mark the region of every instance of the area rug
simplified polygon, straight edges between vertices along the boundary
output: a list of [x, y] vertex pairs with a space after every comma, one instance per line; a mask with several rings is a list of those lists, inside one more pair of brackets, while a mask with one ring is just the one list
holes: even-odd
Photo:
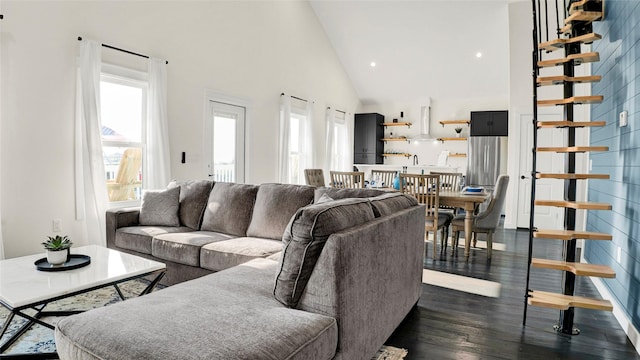
[[[58, 310], [87, 310], [107, 305], [121, 301], [116, 291], [113, 287], [109, 287], [50, 303], [45, 309], [51, 311]], [[36, 324], [31, 327], [23, 336], [8, 349], [3, 354], [45, 353], [56, 351], [55, 343], [53, 337], [53, 331], [40, 325]], [[402, 360], [407, 354], [407, 350], [384, 345], [371, 360]], [[136, 297], [149, 284], [144, 280], [134, 280], [120, 284], [119, 286], [125, 298]], [[16, 316], [11, 324], [7, 333], [0, 339], [0, 343], [4, 343], [26, 320]], [[0, 324], [3, 324], [9, 314], [8, 310], [0, 305]], [[59, 318], [52, 317], [45, 320], [50, 323], [55, 324]]]

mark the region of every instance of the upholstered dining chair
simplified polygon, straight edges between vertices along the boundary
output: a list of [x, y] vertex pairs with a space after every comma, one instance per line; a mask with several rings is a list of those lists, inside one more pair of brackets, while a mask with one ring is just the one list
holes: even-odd
[[305, 169], [304, 171], [306, 184], [309, 185], [317, 187], [324, 187], [325, 183], [324, 174], [322, 169]]
[[[477, 236], [478, 233], [485, 233], [487, 246], [487, 258], [491, 260], [492, 252], [492, 245], [493, 235], [499, 224], [506, 197], [506, 193], [509, 180], [509, 176], [505, 175], [500, 175], [497, 180], [497, 184], [490, 202], [486, 210], [477, 215], [473, 219], [472, 227], [473, 237], [473, 245], [476, 246]], [[454, 249], [458, 247], [458, 240], [460, 232], [464, 230], [464, 215], [459, 215], [454, 218], [452, 222], [452, 228], [453, 238], [452, 245]]]
[[330, 175], [331, 187], [338, 188], [365, 188], [364, 179], [364, 172], [348, 172], [334, 171], [330, 171]]
[[395, 177], [398, 172], [393, 170], [377, 170], [373, 169], [371, 172], [371, 179], [380, 183], [376, 186], [389, 188], [393, 187], [393, 181]]
[[142, 185], [139, 176], [142, 164], [142, 153], [141, 148], [127, 148], [123, 153], [115, 179], [107, 181], [107, 187], [109, 199], [111, 201], [119, 201], [132, 200], [136, 198], [135, 188], [140, 188]]
[[401, 192], [415, 197], [419, 203], [426, 205], [425, 235], [426, 240], [429, 241], [429, 232], [433, 232], [434, 236], [433, 247], [433, 259], [436, 259], [437, 241], [437, 232], [442, 229], [441, 246], [441, 252], [445, 249], [448, 236], [448, 228], [452, 218], [447, 215], [439, 213], [439, 195], [440, 187], [438, 175], [407, 174], [401, 173], [399, 177]]

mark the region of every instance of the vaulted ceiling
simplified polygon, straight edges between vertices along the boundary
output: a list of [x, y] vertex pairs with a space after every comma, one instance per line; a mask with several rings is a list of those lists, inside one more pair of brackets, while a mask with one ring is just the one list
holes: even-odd
[[427, 97], [462, 98], [476, 97], [480, 94], [487, 96], [508, 96], [508, 53], [509, 29], [507, 0], [456, 0], [438, 1], [432, 0], [410, 1], [340, 1], [310, 0], [311, 5], [325, 30], [334, 48], [364, 105], [383, 103], [411, 101]]

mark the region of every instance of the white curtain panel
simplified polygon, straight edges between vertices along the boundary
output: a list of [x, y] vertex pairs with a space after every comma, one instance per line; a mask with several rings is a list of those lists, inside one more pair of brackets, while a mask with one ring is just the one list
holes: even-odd
[[336, 111], [335, 109], [328, 108], [325, 115], [326, 119], [326, 142], [324, 170], [325, 179], [325, 183], [329, 183], [329, 175], [331, 170], [337, 170], [333, 150], [334, 146]]
[[289, 183], [289, 148], [290, 130], [291, 102], [290, 96], [282, 95], [281, 98], [280, 109], [279, 134], [278, 169], [278, 181], [281, 183]]
[[313, 157], [314, 153], [312, 127], [313, 129], [313, 108], [314, 102], [310, 100], [306, 101], [305, 114], [305, 118], [300, 130], [301, 134], [300, 144], [301, 148], [300, 161], [299, 159], [298, 175], [299, 183], [304, 185], [305, 181], [304, 169], [310, 168], [314, 168]]
[[79, 42], [80, 53], [76, 95], [75, 150], [76, 220], [84, 220], [84, 243], [106, 246], [105, 223], [105, 214], [107, 202], [106, 180], [101, 140], [100, 99], [101, 44], [87, 39]]
[[145, 163], [145, 173], [144, 187], [148, 189], [161, 189], [166, 187], [170, 180], [170, 157], [167, 108], [167, 66], [165, 60], [154, 58], [150, 58], [148, 63], [149, 81], [149, 114], [146, 128], [147, 134], [147, 147], [146, 151], [147, 159]]
[[354, 126], [353, 115], [345, 112], [344, 120], [346, 128], [346, 140], [345, 149], [343, 153], [342, 162], [339, 167], [345, 171], [353, 171], [353, 160], [354, 156], [353, 152], [354, 148], [353, 141], [354, 137], [353, 132]]

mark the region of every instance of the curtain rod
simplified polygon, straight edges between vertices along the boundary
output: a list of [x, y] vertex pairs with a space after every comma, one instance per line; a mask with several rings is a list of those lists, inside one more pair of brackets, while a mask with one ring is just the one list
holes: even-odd
[[[119, 51], [133, 55], [149, 59], [150, 58], [149, 56], [137, 53], [127, 50], [119, 48], [106, 44], [101, 44], [102, 47], [108, 48], [110, 49]], [[84, 40], [79, 36], [77, 40], [80, 41]], [[168, 61], [165, 61], [166, 64], [168, 64]]]
[[[301, 101], [308, 102], [310, 101], [305, 99], [304, 99], [294, 96], [290, 96], [290, 97]], [[286, 93], [281, 93], [281, 96], [284, 96], [285, 94]]]
[[[346, 115], [346, 111], [338, 110], [340, 109], [335, 109], [335, 111], [342, 113]], [[331, 107], [327, 107], [327, 109], [331, 109]]]

